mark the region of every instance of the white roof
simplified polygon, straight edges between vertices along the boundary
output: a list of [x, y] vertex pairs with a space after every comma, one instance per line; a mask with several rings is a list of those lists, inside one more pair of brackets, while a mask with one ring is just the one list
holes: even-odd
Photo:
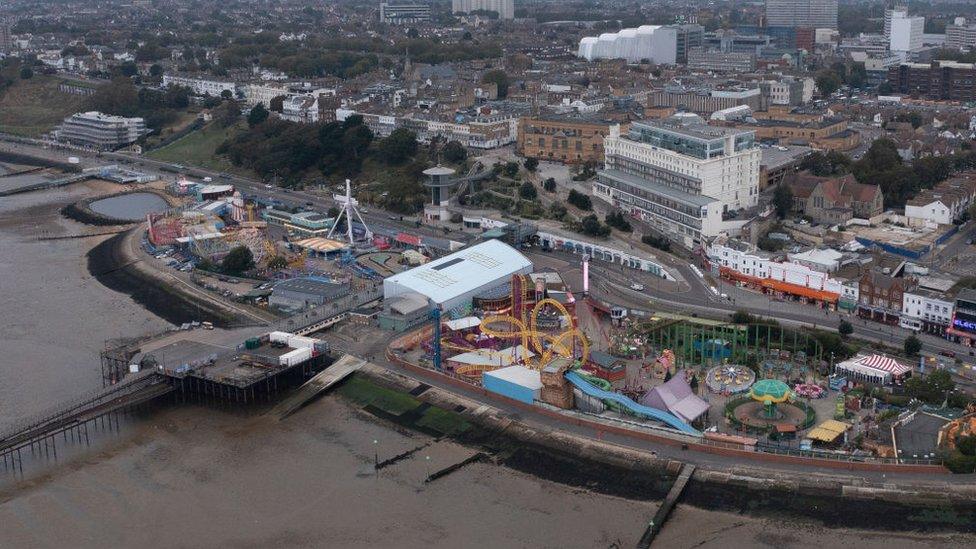
[[515, 365], [483, 373], [483, 376], [493, 377], [511, 383], [534, 390], [538, 390], [542, 388], [540, 372], [519, 365]]
[[481, 321], [478, 317], [470, 316], [459, 319], [446, 321], [444, 324], [451, 330], [460, 330], [469, 329], [480, 325]]
[[492, 283], [506, 279], [513, 274], [531, 270], [532, 263], [527, 258], [510, 246], [500, 241], [492, 239], [464, 249], [436, 260], [385, 279], [383, 287], [399, 286], [419, 293], [430, 298], [436, 303], [441, 304]]
[[843, 257], [842, 253], [832, 249], [812, 249], [801, 253], [789, 254], [790, 260], [797, 260], [826, 265], [834, 263], [838, 261]]
[[214, 185], [207, 185], [201, 188], [199, 192], [203, 194], [210, 194], [217, 193], [232, 192], [235, 188], [231, 185], [212, 184]]
[[481, 349], [456, 355], [449, 358], [448, 361], [466, 365], [480, 365], [489, 366], [493, 365], [502, 366], [509, 366], [521, 360], [534, 357], [536, 355], [531, 351], [526, 349], [521, 345], [504, 349], [498, 351], [490, 349]]

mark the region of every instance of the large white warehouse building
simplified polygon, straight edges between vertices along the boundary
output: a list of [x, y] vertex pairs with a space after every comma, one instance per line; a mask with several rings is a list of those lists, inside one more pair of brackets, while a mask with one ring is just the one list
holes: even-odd
[[597, 37], [583, 37], [579, 45], [578, 56], [587, 60], [623, 58], [629, 62], [638, 62], [644, 59], [660, 64], [675, 64], [677, 59], [678, 29], [671, 26], [644, 25], [637, 28], [624, 29], [615, 33], [605, 33]]
[[531, 261], [509, 245], [494, 239], [477, 244], [421, 266], [384, 279], [384, 300], [409, 294], [417, 294], [445, 311], [469, 305], [474, 296], [507, 283], [513, 274], [529, 274], [534, 269]]

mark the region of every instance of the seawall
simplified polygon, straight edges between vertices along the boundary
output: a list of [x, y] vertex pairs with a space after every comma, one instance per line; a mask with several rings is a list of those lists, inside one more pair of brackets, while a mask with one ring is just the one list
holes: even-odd
[[[760, 462], [748, 467], [737, 467], [721, 470], [699, 465], [683, 497], [683, 502], [704, 508], [764, 515], [802, 517], [838, 526], [890, 530], [933, 531], [956, 531], [976, 522], [976, 488], [971, 477], [945, 476], [945, 482], [871, 482], [853, 473], [787, 473], [781, 470], [763, 469]], [[656, 456], [644, 451], [555, 429], [539, 430], [492, 406], [430, 386], [414, 398], [447, 410], [455, 410], [467, 421], [498, 438], [507, 440], [510, 456], [503, 460], [506, 465], [535, 475], [616, 495], [640, 499], [658, 499], [664, 496], [671, 481], [680, 469], [680, 462]], [[416, 392], [421, 383], [407, 376], [369, 364], [358, 373], [378, 384], [402, 392]]]

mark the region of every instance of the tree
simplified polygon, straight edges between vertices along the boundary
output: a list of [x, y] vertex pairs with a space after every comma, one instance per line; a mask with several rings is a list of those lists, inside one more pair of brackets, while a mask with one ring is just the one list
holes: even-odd
[[[548, 177], [543, 183], [543, 189], [548, 192], [553, 193], [556, 191], [556, 180], [552, 177]], [[976, 208], [976, 205], [973, 206]]]
[[230, 89], [225, 89], [221, 91], [220, 96], [223, 99], [229, 99], [233, 98], [233, 93]]
[[500, 100], [508, 96], [507, 95], [509, 84], [509, 80], [507, 75], [503, 70], [495, 69], [486, 72], [482, 77], [482, 83], [495, 83], [497, 86], [497, 95]]
[[633, 228], [621, 211], [614, 211], [605, 215], [605, 220], [606, 224], [623, 232], [632, 232]]
[[32, 78], [34, 74], [33, 70], [29, 66], [25, 66], [20, 69], [19, 75], [21, 79], [26, 80]]
[[777, 215], [780, 219], [784, 219], [793, 209], [793, 195], [789, 186], [785, 183], [780, 183], [776, 188], [774, 192], [773, 202]]
[[838, 327], [838, 331], [842, 336], [847, 337], [851, 335], [854, 331], [853, 324], [846, 320], [842, 320]]
[[250, 111], [247, 118], [248, 126], [252, 128], [262, 123], [268, 119], [269, 113], [262, 103], [257, 103]]
[[240, 116], [240, 106], [235, 100], [228, 100], [223, 102], [211, 111], [214, 123], [223, 128], [229, 127], [235, 124]]
[[467, 151], [463, 145], [457, 140], [452, 140], [446, 144], [441, 151], [441, 156], [446, 162], [458, 164], [467, 159]]
[[162, 76], [163, 72], [163, 67], [157, 63], [155, 63], [150, 66], [149, 71], [149, 75], [153, 77], [158, 77]]
[[827, 69], [825, 69], [817, 73], [815, 80], [817, 87], [820, 91], [822, 96], [827, 97], [833, 94], [840, 86], [842, 82], [835, 72]]
[[587, 211], [592, 210], [592, 202], [590, 197], [573, 189], [570, 192], [567, 201], [572, 205], [581, 210]]
[[526, 170], [530, 172], [535, 172], [538, 166], [539, 162], [536, 158], [532, 158], [530, 157], [525, 160], [523, 164]]
[[519, 169], [519, 165], [515, 162], [510, 161], [505, 164], [502, 171], [506, 176], [510, 178], [514, 178], [518, 173]]
[[534, 185], [529, 181], [525, 181], [521, 186], [519, 192], [522, 199], [529, 200], [535, 200], [537, 197], [537, 191]]
[[119, 72], [122, 76], [129, 77], [135, 76], [138, 72], [138, 67], [134, 62], [128, 61], [123, 63], [119, 67]]
[[419, 31], [415, 28], [412, 28], [412, 27], [408, 29], [406, 34], [408, 38], [415, 39], [419, 38]]
[[269, 109], [270, 111], [279, 113], [283, 112], [283, 102], [286, 97], [282, 95], [280, 96], [276, 96], [269, 100]]
[[288, 261], [286, 257], [280, 255], [276, 255], [269, 260], [267, 265], [269, 269], [277, 270], [286, 268], [288, 265]]
[[904, 342], [903, 347], [906, 354], [911, 357], [917, 356], [920, 351], [922, 347], [922, 342], [914, 335], [910, 335]]
[[223, 259], [221, 265], [222, 270], [229, 274], [239, 275], [253, 268], [254, 266], [253, 255], [249, 248], [245, 246], [237, 246], [231, 250]]
[[398, 128], [380, 142], [379, 146], [381, 155], [388, 164], [401, 164], [416, 154], [418, 148], [418, 144], [415, 133], [405, 128]]
[[586, 235], [600, 237], [605, 237], [609, 235], [611, 231], [610, 227], [600, 222], [596, 215], [592, 214], [580, 219], [580, 232]]

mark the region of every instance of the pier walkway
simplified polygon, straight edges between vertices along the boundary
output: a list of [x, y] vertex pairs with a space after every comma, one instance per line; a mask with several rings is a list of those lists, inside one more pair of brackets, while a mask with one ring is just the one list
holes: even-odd
[[88, 424], [99, 420], [111, 422], [113, 414], [150, 401], [175, 390], [165, 377], [155, 372], [149, 371], [129, 376], [120, 383], [103, 388], [6, 427], [0, 434], [0, 460], [6, 470], [22, 468], [21, 453], [24, 449], [44, 453], [57, 455], [56, 435], [62, 434], [66, 443], [70, 432], [73, 439], [88, 441]]
[[286, 418], [300, 409], [318, 395], [327, 390], [362, 367], [367, 362], [354, 356], [346, 354], [334, 363], [313, 377], [277, 406], [270, 413], [281, 420]]

